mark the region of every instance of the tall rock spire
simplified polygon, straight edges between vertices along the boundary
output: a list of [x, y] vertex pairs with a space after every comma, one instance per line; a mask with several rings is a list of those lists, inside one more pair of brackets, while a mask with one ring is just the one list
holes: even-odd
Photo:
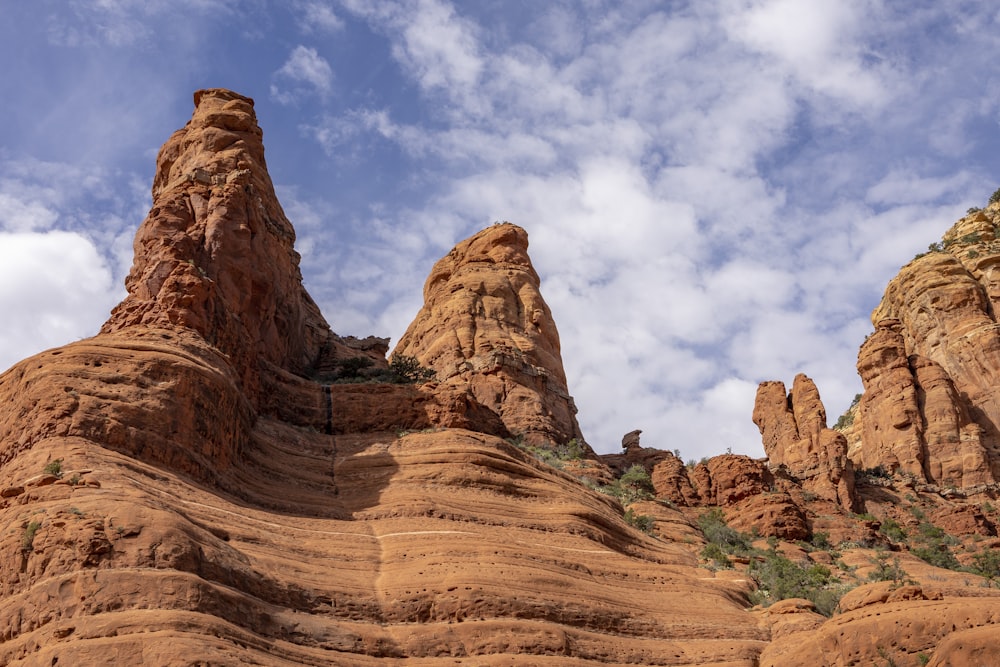
[[521, 435], [534, 444], [562, 444], [573, 438], [583, 441], [575, 416], [576, 408], [568, 390], [560, 352], [559, 336], [552, 315], [539, 290], [540, 281], [527, 253], [528, 237], [526, 230], [509, 223], [494, 225], [459, 243], [434, 266], [424, 286], [424, 305], [399, 342], [394, 353], [413, 356], [435, 370], [442, 385], [469, 389], [478, 402], [497, 413], [509, 431]]
[[134, 325], [179, 326], [194, 330], [226, 355], [251, 389], [260, 363], [269, 363], [298, 374], [312, 366], [333, 333], [302, 284], [298, 255], [293, 248], [295, 234], [278, 201], [265, 164], [262, 136], [251, 99], [221, 88], [196, 91], [192, 120], [171, 136], [159, 153], [152, 190], [153, 206], [134, 239], [134, 263], [126, 282], [128, 296], [114, 311], [101, 332], [111, 333]]
[[758, 388], [753, 415], [753, 420], [761, 432], [763, 445], [771, 466], [775, 468], [782, 466], [808, 490], [823, 498], [840, 503], [846, 510], [853, 511], [856, 507], [853, 466], [847, 455], [847, 441], [841, 433], [826, 427], [826, 412], [814, 382], [802, 373], [794, 378], [792, 391], [786, 395], [785, 385], [778, 381], [762, 382]]

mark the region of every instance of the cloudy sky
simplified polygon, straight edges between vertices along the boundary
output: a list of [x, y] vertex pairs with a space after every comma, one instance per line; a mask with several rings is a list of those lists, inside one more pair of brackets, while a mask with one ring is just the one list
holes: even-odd
[[190, 116], [194, 89], [224, 86], [254, 98], [278, 195], [298, 232], [306, 284], [338, 334], [400, 336], [420, 307], [422, 283], [434, 261], [460, 240], [497, 220], [510, 220], [529, 230], [532, 256], [560, 330], [567, 376], [587, 439], [600, 452], [618, 451], [622, 434], [641, 427], [644, 445], [680, 450], [685, 459], [732, 451], [763, 454], [751, 415], [757, 383], [806, 373], [817, 382], [832, 423], [861, 388], [854, 367], [858, 347], [872, 327], [868, 316], [896, 271], [1000, 185], [1000, 17], [991, 4], [971, 1], [777, 0], [604, 1], [443, 0], [0, 0], [0, 370], [35, 352], [94, 334], [122, 295], [134, 232], [147, 211], [156, 150]]

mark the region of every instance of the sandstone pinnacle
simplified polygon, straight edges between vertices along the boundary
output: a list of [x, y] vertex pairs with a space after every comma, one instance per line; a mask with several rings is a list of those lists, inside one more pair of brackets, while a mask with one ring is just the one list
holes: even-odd
[[568, 390], [562, 362], [558, 332], [549, 307], [540, 294], [540, 280], [527, 254], [528, 236], [525, 230], [511, 223], [495, 224], [460, 243], [435, 264], [424, 286], [424, 305], [399, 342], [394, 353], [415, 357], [434, 370], [441, 385], [469, 391], [479, 403], [496, 412], [511, 433], [523, 436], [531, 444], [564, 444], [572, 439], [583, 440], [576, 418], [576, 407]]
[[135, 237], [135, 261], [126, 281], [128, 295], [101, 330], [111, 334], [136, 325], [186, 328], [199, 332], [209, 344], [228, 355], [252, 393], [259, 364], [266, 363], [300, 374], [314, 364], [333, 333], [302, 284], [294, 232], [277, 199], [265, 163], [262, 136], [251, 99], [223, 89], [207, 89], [194, 94], [195, 108], [191, 120], [171, 137], [159, 152], [152, 190], [153, 206]]

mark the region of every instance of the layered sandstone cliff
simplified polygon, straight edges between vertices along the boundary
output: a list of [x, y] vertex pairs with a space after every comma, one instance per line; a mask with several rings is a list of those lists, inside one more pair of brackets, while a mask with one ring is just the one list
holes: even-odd
[[[904, 268], [876, 313], [879, 326], [858, 357], [865, 390], [849, 440], [829, 428], [816, 385], [799, 375], [788, 394], [781, 383], [762, 384], [754, 411], [769, 460], [726, 454], [686, 465], [675, 453], [639, 445], [639, 430], [625, 436], [622, 453], [597, 457], [583, 442], [560, 358], [558, 334], [527, 252], [526, 231], [505, 222], [456, 245], [433, 269], [424, 290], [425, 304], [395, 351], [432, 367], [436, 378], [421, 385], [374, 382], [386, 368], [387, 339], [337, 337], [302, 286], [292, 228], [275, 197], [251, 100], [223, 89], [197, 92], [192, 120], [169, 140], [158, 157], [152, 208], [137, 235], [127, 297], [97, 336], [25, 359], [0, 377], [0, 626], [0, 664], [313, 665], [715, 665], [977, 664], [996, 651], [997, 593], [978, 558], [1000, 547], [997, 531], [992, 374], [993, 208], [960, 221], [940, 250]], [[775, 601], [759, 568], [770, 562], [826, 578], [818, 597], [855, 588], [821, 616], [810, 600], [790, 599], [751, 608], [751, 600]], [[721, 555], [704, 521], [741, 550]], [[628, 476], [639, 482], [632, 497], [607, 495]], [[369, 366], [367, 383], [342, 384], [346, 371]], [[510, 443], [520, 442], [560, 471]]]
[[[435, 268], [427, 289], [428, 305], [398, 350], [433, 365], [441, 380], [422, 385], [332, 384], [339, 362], [363, 356], [384, 367], [384, 340], [352, 341], [334, 335], [301, 284], [292, 229], [271, 189], [251, 100], [228, 90], [196, 93], [193, 119], [160, 152], [152, 209], [137, 236], [128, 296], [97, 336], [28, 358], [0, 377], [0, 636], [0, 664], [313, 665], [707, 664], [752, 666], [770, 636], [745, 609], [746, 581], [703, 571], [690, 547], [647, 535], [626, 524], [619, 503], [527, 455], [501, 438], [513, 431], [544, 443], [580, 438], [562, 369], [556, 332], [528, 257], [524, 230], [504, 224], [467, 240]], [[686, 516], [657, 504], [658, 521], [695, 536]]]
[[992, 203], [987, 209], [970, 213], [944, 234], [943, 241], [902, 268], [888, 286], [882, 301], [871, 316], [877, 331], [862, 345], [857, 365], [866, 389], [858, 410], [862, 434], [860, 445], [852, 455], [865, 468], [884, 462], [923, 481], [964, 489], [997, 482], [1000, 471], [1000, 354], [1000, 332], [995, 316], [1000, 297], [1000, 244], [997, 240], [1000, 208]]

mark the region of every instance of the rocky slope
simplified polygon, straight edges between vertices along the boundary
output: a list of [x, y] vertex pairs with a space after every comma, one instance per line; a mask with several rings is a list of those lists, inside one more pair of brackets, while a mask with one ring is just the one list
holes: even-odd
[[[152, 209], [137, 234], [127, 295], [97, 336], [25, 359], [0, 379], [0, 665], [455, 665], [976, 665], [996, 654], [1000, 617], [997, 486], [994, 278], [1000, 205], [968, 215], [931, 252], [903, 268], [872, 317], [877, 329], [863, 345], [857, 363], [866, 391], [838, 429], [830, 429], [818, 389], [808, 377], [761, 384], [753, 413], [768, 459], [723, 454], [697, 463], [640, 443], [641, 430], [625, 434], [622, 453], [597, 457], [585, 442], [563, 370], [558, 333], [528, 254], [528, 233], [507, 222], [461, 242], [434, 266], [425, 285], [423, 306], [387, 363], [388, 340], [335, 335], [302, 285], [292, 228], [273, 193], [252, 100], [222, 89], [198, 91], [191, 120], [166, 142], [157, 160]], [[417, 360], [434, 376], [421, 383], [402, 383], [395, 361]]]
[[[1000, 203], [991, 203], [985, 210], [974, 209], [900, 271], [871, 315], [875, 330], [860, 347], [857, 366], [865, 391], [841, 420], [840, 433], [828, 430], [820, 403], [818, 438], [815, 420], [806, 419], [811, 437], [802, 437], [799, 405], [818, 402], [815, 386], [800, 392], [807, 379], [800, 375], [788, 397], [779, 382], [761, 384], [754, 413], [772, 466], [789, 464], [789, 470], [802, 478], [802, 485], [823, 497], [808, 471], [822, 468], [821, 481], [840, 475], [855, 504], [840, 504], [865, 513], [857, 517], [876, 532], [864, 540], [888, 549], [898, 567], [890, 582], [864, 586], [840, 600], [840, 615], [777, 639], [762, 653], [761, 664], [871, 664], [880, 659], [888, 664], [991, 665], [1000, 649], [996, 635], [1000, 606], [990, 582], [1000, 573], [1000, 543], [996, 535], [1000, 432], [997, 300], [1000, 296], [995, 273], [1000, 262]], [[803, 466], [801, 451], [813, 457]]]
[[[769, 629], [744, 611], [745, 578], [701, 570], [690, 547], [644, 534], [626, 523], [618, 502], [539, 461], [501, 438], [516, 433], [543, 450], [576, 439], [583, 466], [608, 474], [582, 442], [562, 370], [557, 334], [526, 253], [526, 233], [512, 224], [494, 227], [461, 244], [435, 268], [426, 292], [427, 305], [396, 352], [424, 359], [441, 377], [423, 385], [335, 383], [349, 368], [385, 371], [385, 339], [351, 340], [334, 335], [301, 284], [293, 232], [272, 190], [251, 100], [222, 89], [197, 92], [192, 120], [166, 143], [158, 158], [152, 209], [137, 234], [128, 295], [97, 336], [28, 358], [0, 377], [0, 510], [6, 526], [0, 538], [0, 664], [342, 665], [663, 664], [752, 665], [769, 638]], [[696, 534], [681, 512], [656, 504], [664, 529]]]

